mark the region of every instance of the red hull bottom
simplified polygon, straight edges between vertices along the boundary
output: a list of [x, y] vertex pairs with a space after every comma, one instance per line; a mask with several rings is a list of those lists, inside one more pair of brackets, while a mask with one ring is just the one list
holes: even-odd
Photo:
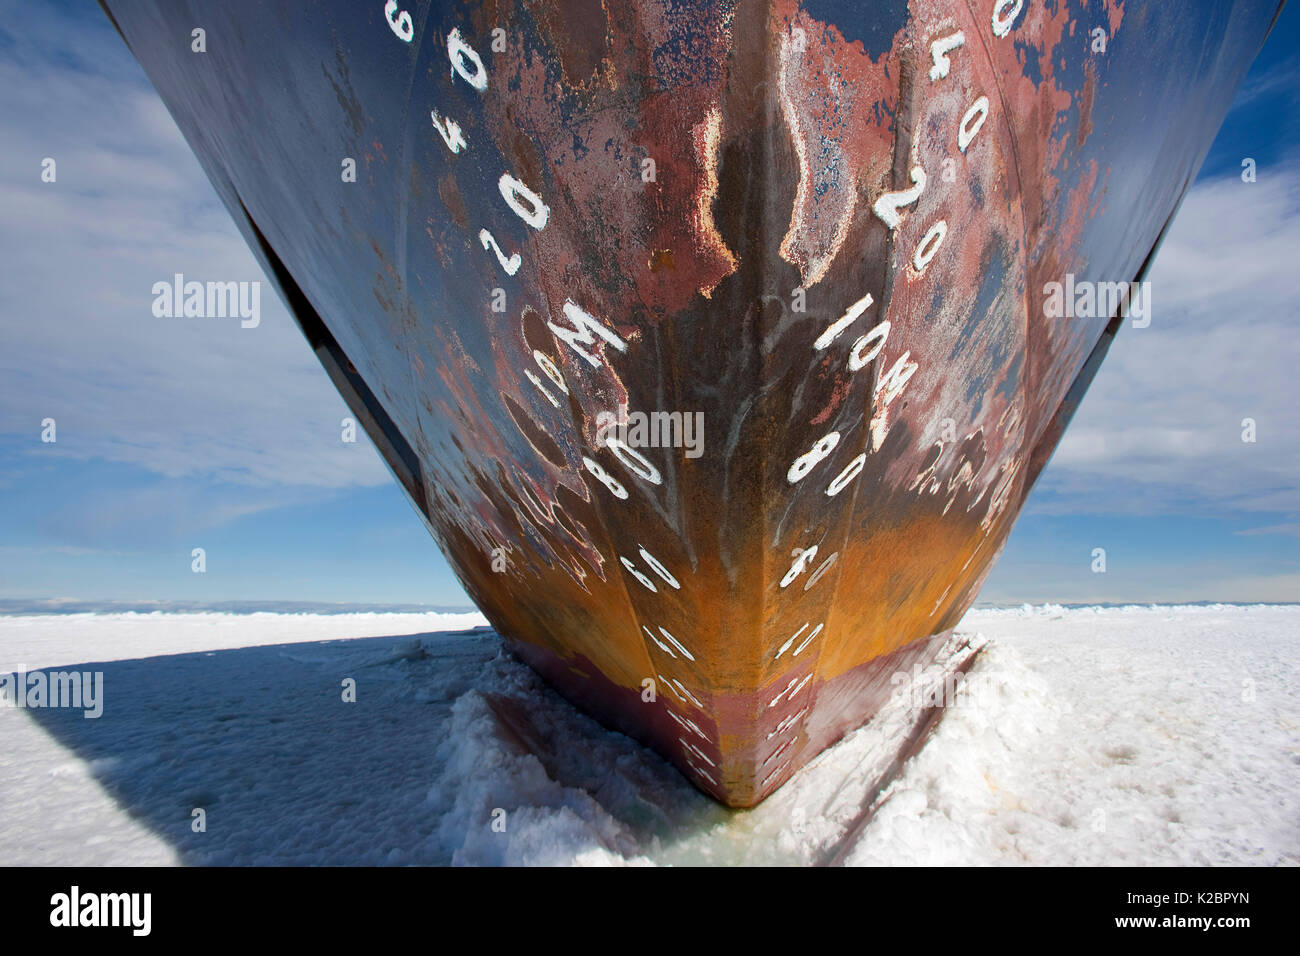
[[[611, 683], [584, 659], [562, 658], [536, 645], [507, 640], [507, 646], [567, 699], [605, 724], [666, 755], [691, 781], [731, 807], [755, 807], [799, 770], [805, 761], [797, 760], [793, 734], [778, 733], [748, 753], [742, 751], [730, 766], [714, 767], [701, 755], [692, 760], [682, 741], [689, 743], [690, 731], [674, 720], [657, 691], [654, 698]], [[949, 629], [863, 664], [821, 686], [808, 699], [816, 701], [800, 722], [808, 741], [798, 740], [799, 751], [815, 755], [865, 724], [898, 694], [914, 694], [913, 676], [923, 671], [931, 681], [941, 680], [969, 662], [970, 647]], [[718, 731], [752, 739], [764, 737], [734, 723], [764, 704], [751, 694], [714, 697], [711, 703], [721, 717]], [[898, 741], [900, 751], [905, 745], [905, 738]]]

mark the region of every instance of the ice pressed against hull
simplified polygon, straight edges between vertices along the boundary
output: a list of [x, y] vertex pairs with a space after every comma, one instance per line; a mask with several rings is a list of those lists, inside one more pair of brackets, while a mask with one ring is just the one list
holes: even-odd
[[[654, 745], [701, 788], [733, 806], [754, 805], [834, 739], [868, 719], [896, 687], [893, 677], [932, 657], [972, 600], [1123, 317], [1045, 315], [1046, 285], [1138, 281], [1278, 8], [1271, 0], [1174, 4], [1011, 0], [765, 3], [317, 3], [309, 15], [286, 3], [110, 3], [106, 4], [337, 386], [417, 506], [469, 594], [524, 659], [599, 718]], [[666, 416], [669, 448], [608, 426], [640, 413]], [[673, 445], [672, 415], [704, 422], [699, 455]]]

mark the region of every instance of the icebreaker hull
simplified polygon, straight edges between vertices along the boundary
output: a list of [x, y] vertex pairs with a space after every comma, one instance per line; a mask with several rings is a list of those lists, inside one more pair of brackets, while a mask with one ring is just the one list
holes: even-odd
[[1139, 280], [1279, 8], [1275, 1], [953, 0], [804, 1], [554, 0], [451, 3], [107, 0], [105, 4], [330, 375], [415, 504], [469, 594], [518, 653], [572, 700], [658, 749], [697, 786], [733, 807], [755, 805], [837, 737], [868, 720], [913, 668], [930, 660], [976, 596], [1020, 508], [1123, 319], [1119, 301], [1057, 317], [1047, 289]]

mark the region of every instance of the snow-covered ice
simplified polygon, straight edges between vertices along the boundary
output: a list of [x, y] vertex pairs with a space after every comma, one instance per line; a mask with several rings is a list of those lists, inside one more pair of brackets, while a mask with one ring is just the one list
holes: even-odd
[[[826, 752], [758, 809], [729, 812], [696, 791], [658, 756], [577, 712], [507, 652], [477, 614], [154, 614], [0, 616], [0, 669], [103, 671], [104, 716], [87, 720], [79, 710], [0, 708], [0, 864], [805, 864], [823, 860], [858, 815], [891, 730], [907, 723], [906, 699]], [[1300, 864], [1300, 606], [1071, 608], [973, 609], [959, 630], [983, 635], [989, 643], [929, 743], [907, 766], [846, 856], [849, 864]], [[356, 680], [356, 703], [343, 701], [344, 679]], [[203, 833], [191, 828], [196, 807], [207, 814]]]

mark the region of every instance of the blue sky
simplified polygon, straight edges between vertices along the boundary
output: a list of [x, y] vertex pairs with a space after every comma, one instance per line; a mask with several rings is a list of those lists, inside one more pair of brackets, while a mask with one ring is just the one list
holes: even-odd
[[[345, 408], [274, 293], [265, 287], [259, 329], [241, 329], [238, 322], [166, 323], [151, 316], [151, 285], [179, 271], [196, 278], [260, 279], [259, 269], [144, 75], [95, 5], [0, 2], [0, 209], [0, 599], [391, 602], [454, 605], [469, 603], [437, 548], [369, 444], [338, 441]], [[1290, 5], [1248, 79], [1150, 275], [1155, 312], [1150, 328], [1122, 331], [1053, 461], [1042, 477], [981, 597], [988, 602], [1300, 601], [1300, 335], [1300, 6]], [[42, 158], [56, 158], [57, 183], [40, 182]], [[192, 574], [190, 551], [207, 550], [207, 573]], [[57, 420], [57, 443], [39, 441], [44, 418]], [[1245, 416], [1257, 420], [1257, 443], [1240, 441]], [[1244, 157], [1257, 160], [1257, 182], [1239, 179]], [[1107, 573], [1092, 573], [1092, 550], [1106, 548]]]

